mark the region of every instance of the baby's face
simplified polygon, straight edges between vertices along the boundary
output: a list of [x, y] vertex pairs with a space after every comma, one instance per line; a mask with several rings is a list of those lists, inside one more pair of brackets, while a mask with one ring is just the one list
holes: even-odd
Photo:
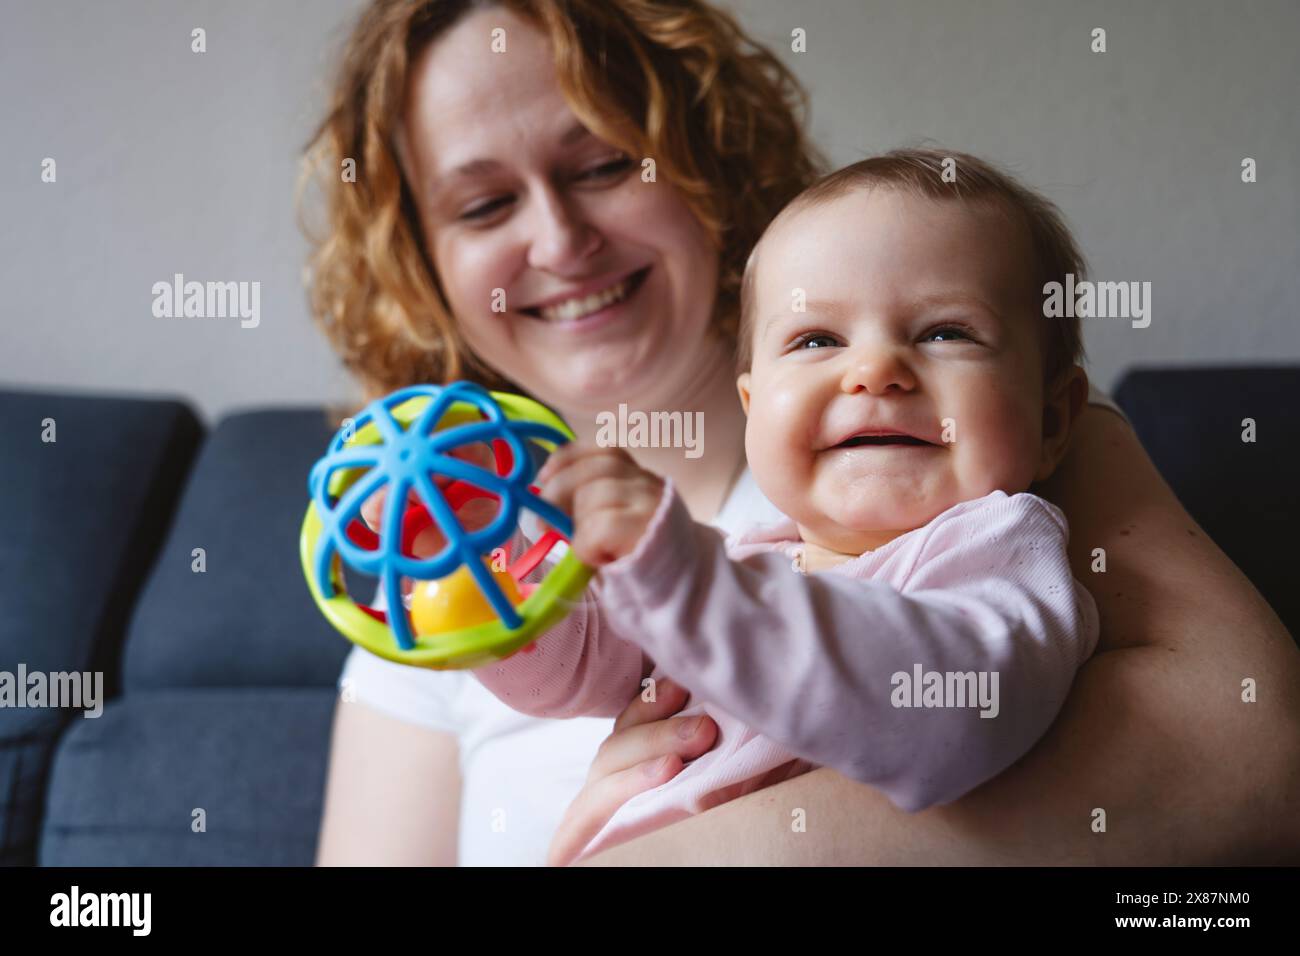
[[[748, 415], [746, 451], [754, 476], [769, 499], [797, 523], [806, 540], [843, 553], [862, 553], [922, 525], [955, 504], [1000, 490], [1016, 494], [1042, 476], [1044, 392], [1038, 323], [1044, 322], [1028, 271], [1033, 261], [1027, 229], [994, 206], [927, 199], [888, 188], [863, 189], [796, 213], [765, 236], [755, 262], [751, 369], [738, 382]], [[865, 438], [879, 430], [914, 436], [908, 442]], [[806, 296], [806, 311], [795, 311], [797, 289]]]

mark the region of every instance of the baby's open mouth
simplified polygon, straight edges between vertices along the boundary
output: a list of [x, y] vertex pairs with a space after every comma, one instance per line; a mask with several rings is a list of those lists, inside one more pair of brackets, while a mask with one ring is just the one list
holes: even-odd
[[844, 448], [874, 445], [906, 445], [929, 446], [933, 444], [915, 437], [901, 434], [892, 434], [888, 435], [864, 435], [854, 436], [834, 446], [836, 448]]

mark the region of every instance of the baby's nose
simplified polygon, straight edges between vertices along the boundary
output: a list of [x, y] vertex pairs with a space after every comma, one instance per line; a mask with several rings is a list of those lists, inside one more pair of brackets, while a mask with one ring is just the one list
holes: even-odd
[[841, 387], [844, 392], [851, 394], [865, 391], [870, 394], [881, 395], [893, 389], [906, 391], [916, 388], [916, 378], [913, 371], [897, 350], [886, 347], [875, 347], [868, 349], [854, 350], [846, 356], [848, 364], [842, 377]]

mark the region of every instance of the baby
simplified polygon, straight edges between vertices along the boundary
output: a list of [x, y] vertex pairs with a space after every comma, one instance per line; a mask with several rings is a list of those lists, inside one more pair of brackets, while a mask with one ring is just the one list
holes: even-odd
[[1067, 523], [1058, 508], [1025, 490], [1050, 475], [1061, 459], [1087, 392], [1077, 320], [1043, 318], [1043, 285], [1084, 266], [1054, 206], [975, 157], [908, 150], [869, 159], [833, 173], [795, 199], [773, 222], [750, 257], [743, 283], [738, 390], [748, 418], [745, 452], [756, 483], [786, 519], [725, 542], [716, 530], [693, 521], [671, 483], [641, 470], [623, 450], [567, 446], [554, 453], [537, 477], [546, 497], [575, 516], [574, 551], [601, 571], [580, 605], [525, 652], [475, 671], [482, 683], [511, 707], [537, 716], [617, 715], [650, 678], [670, 676], [694, 695], [686, 714], [708, 713], [719, 725], [718, 743], [667, 783], [627, 801], [580, 853], [578, 858], [820, 765], [875, 787], [908, 812], [952, 801], [1014, 763], [1048, 730], [1098, 637], [1097, 608], [1070, 571]]

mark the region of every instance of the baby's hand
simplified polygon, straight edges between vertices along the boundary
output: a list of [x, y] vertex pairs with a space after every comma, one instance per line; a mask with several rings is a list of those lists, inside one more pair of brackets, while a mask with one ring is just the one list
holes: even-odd
[[[471, 532], [481, 529], [491, 522], [500, 508], [496, 501], [483, 498], [473, 498], [462, 503], [455, 513], [464, 529]], [[491, 448], [486, 443], [478, 442], [452, 448], [447, 454], [451, 457], [461, 459], [490, 472], [495, 472], [494, 460]], [[373, 532], [380, 533], [389, 487], [385, 484], [365, 501], [360, 508], [360, 517]], [[416, 536], [410, 551], [416, 558], [424, 558], [439, 553], [447, 541], [436, 523]], [[408, 506], [422, 503], [413, 488], [408, 494]], [[447, 485], [447, 479], [439, 478], [435, 482], [441, 486]]]
[[580, 560], [595, 568], [631, 553], [643, 535], [662, 497], [664, 484], [662, 479], [638, 466], [628, 453], [621, 449], [565, 445], [552, 454], [538, 474], [537, 481], [545, 498], [570, 515], [574, 522], [573, 551]]
[[[473, 532], [486, 526], [494, 519], [499, 509], [497, 501], [484, 498], [475, 498], [465, 501], [455, 512], [461, 526], [467, 531]], [[446, 544], [446, 539], [436, 522], [417, 535], [411, 544], [410, 553], [417, 558], [428, 558], [441, 552]], [[368, 498], [360, 508], [361, 520], [375, 533], [381, 533], [388, 491], [386, 483]], [[494, 471], [494, 461], [490, 447], [482, 442], [450, 449], [449, 456], [460, 458], [489, 471]], [[412, 592], [414, 581], [404, 576], [401, 580], [403, 596]], [[408, 494], [407, 506], [423, 504], [413, 488]], [[438, 478], [438, 485], [446, 484], [445, 480]]]

